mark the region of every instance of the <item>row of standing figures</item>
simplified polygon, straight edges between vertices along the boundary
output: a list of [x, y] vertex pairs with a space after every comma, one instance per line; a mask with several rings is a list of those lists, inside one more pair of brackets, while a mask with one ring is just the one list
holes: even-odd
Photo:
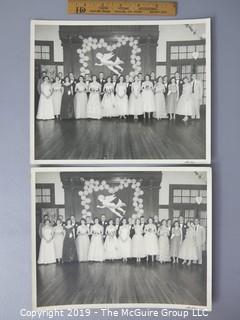
[[182, 80], [177, 80], [173, 76], [167, 85], [163, 82], [163, 78], [159, 77], [155, 82], [151, 81], [148, 75], [142, 82], [137, 75], [132, 82], [128, 83], [124, 81], [124, 77], [120, 76], [117, 83], [113, 83], [111, 77], [109, 77], [101, 83], [94, 75], [91, 82], [85, 82], [83, 75], [79, 77], [78, 82], [67, 77], [62, 81], [58, 76], [52, 84], [47, 76], [44, 77], [40, 86], [40, 96], [36, 118], [40, 120], [48, 120], [57, 118], [62, 119], [84, 119], [123, 118], [130, 117], [138, 119], [149, 118], [163, 119], [165, 118], [174, 119], [177, 114], [183, 116], [183, 121], [190, 119], [200, 119], [200, 107], [203, 93], [202, 82], [196, 78], [196, 75], [192, 75], [192, 81], [187, 76]]
[[47, 264], [59, 262], [65, 263], [78, 261], [81, 262], [91, 261], [100, 262], [107, 260], [111, 261], [122, 259], [124, 263], [130, 258], [135, 258], [138, 264], [143, 258], [148, 262], [150, 256], [153, 263], [156, 260], [162, 263], [167, 262], [178, 263], [181, 258], [183, 264], [191, 265], [192, 262], [202, 264], [202, 254], [205, 244], [205, 228], [199, 224], [199, 220], [189, 221], [185, 224], [175, 220], [173, 227], [169, 227], [165, 218], [157, 227], [152, 218], [148, 219], [147, 223], [142, 224], [140, 219], [136, 219], [134, 224], [128, 224], [126, 218], [123, 218], [120, 225], [115, 225], [112, 219], [107, 222], [100, 224], [98, 218], [94, 218], [94, 223], [89, 226], [86, 223], [85, 219], [81, 219], [80, 223], [77, 227], [72, 224], [72, 220], [68, 219], [64, 227], [59, 218], [54, 227], [47, 218], [41, 230], [41, 240], [38, 260], [38, 264]]

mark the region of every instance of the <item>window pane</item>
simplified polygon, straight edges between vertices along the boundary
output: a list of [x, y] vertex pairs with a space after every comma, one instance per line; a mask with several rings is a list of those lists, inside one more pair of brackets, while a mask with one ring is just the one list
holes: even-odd
[[189, 203], [189, 199], [190, 201], [189, 197], [182, 197], [182, 203]]
[[42, 46], [42, 52], [46, 52], [45, 53], [47, 52], [47, 54], [50, 50], [49, 46]]
[[207, 196], [207, 194], [206, 190], [200, 190], [200, 196], [205, 197]]
[[172, 61], [173, 60], [177, 60], [178, 58], [178, 54], [176, 53], [172, 53], [171, 56]]
[[180, 53], [179, 55], [179, 59], [187, 59], [187, 53]]
[[189, 196], [190, 194], [190, 190], [182, 190], [182, 196]]
[[188, 52], [188, 53], [192, 54], [195, 50], [195, 46], [188, 46], [187, 50]]
[[174, 197], [174, 203], [181, 203], [181, 197]]
[[198, 191], [196, 190], [191, 190], [191, 196], [193, 197], [197, 197], [198, 195]]
[[175, 189], [174, 192], [174, 196], [181, 196], [181, 190], [179, 189]]
[[35, 59], [41, 59], [41, 53], [35, 53]]
[[199, 45], [196, 47], [196, 51], [201, 52], [205, 51], [204, 50], [204, 46], [203, 45]]
[[42, 194], [45, 195], [50, 195], [50, 189], [42, 189]]
[[187, 51], [187, 47], [185, 46], [180, 46], [179, 48], [179, 52], [182, 53], [186, 53]]
[[180, 215], [180, 210], [173, 210], [173, 218], [178, 218]]
[[36, 203], [41, 203], [42, 201], [41, 200], [41, 196], [36, 196]]
[[171, 49], [171, 53], [178, 53], [178, 46], [172, 46]]
[[41, 195], [41, 189], [37, 188], [36, 191], [36, 195]]

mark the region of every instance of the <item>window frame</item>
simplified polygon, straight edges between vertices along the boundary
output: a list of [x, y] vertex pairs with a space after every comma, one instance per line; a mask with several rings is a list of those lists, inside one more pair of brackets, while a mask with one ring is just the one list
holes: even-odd
[[[52, 41], [44, 41], [36, 40], [34, 44], [34, 57], [36, 62], [43, 64], [52, 64], [54, 61], [54, 42]], [[48, 46], [50, 50], [49, 51], [49, 59], [36, 59], [35, 56], [35, 47], [38, 46], [42, 46], [40, 47], [47, 46]]]
[[50, 202], [36, 202], [36, 198], [37, 194], [35, 194], [35, 202], [37, 206], [42, 207], [49, 207], [55, 205], [55, 186], [54, 184], [38, 183], [35, 186], [35, 190], [40, 189], [50, 189]]

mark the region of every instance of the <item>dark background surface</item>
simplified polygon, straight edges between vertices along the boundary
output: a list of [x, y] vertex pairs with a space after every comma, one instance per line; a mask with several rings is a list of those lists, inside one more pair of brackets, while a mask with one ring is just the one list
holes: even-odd
[[[29, 65], [30, 19], [52, 19], [93, 20], [94, 16], [68, 16], [66, 12], [66, 0], [26, 0], [20, 1], [14, 0], [2, 1], [0, 5], [0, 28], [1, 50], [0, 68], [1, 72], [1, 89], [0, 100], [1, 114], [0, 121], [1, 143], [1, 177], [0, 181], [1, 225], [1, 236], [0, 249], [1, 261], [0, 282], [1, 286], [0, 295], [0, 319], [21, 319], [18, 311], [22, 308], [31, 309], [31, 237], [29, 139]], [[238, 165], [240, 161], [239, 138], [239, 121], [240, 117], [239, 96], [239, 64], [240, 42], [239, 30], [240, 24], [240, 0], [180, 0], [178, 10], [177, 19], [212, 17], [212, 139], [213, 193], [213, 312], [209, 315], [209, 319], [225, 319], [234, 320], [239, 318], [240, 274], [240, 263], [239, 246], [240, 238], [239, 185], [240, 177]], [[113, 17], [97, 16], [97, 20], [116, 19], [133, 19], [133, 17]], [[100, 315], [92, 317], [99, 319]]]

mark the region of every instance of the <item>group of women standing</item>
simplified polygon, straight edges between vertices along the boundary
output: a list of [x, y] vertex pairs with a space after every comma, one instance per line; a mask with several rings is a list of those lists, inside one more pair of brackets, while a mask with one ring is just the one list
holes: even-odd
[[94, 218], [94, 223], [89, 226], [83, 218], [78, 226], [73, 225], [71, 219], [67, 220], [64, 227], [61, 220], [57, 220], [55, 226], [52, 226], [49, 219], [46, 219], [44, 225], [41, 230], [41, 241], [38, 260], [39, 264], [61, 263], [72, 262], [97, 261], [101, 262], [107, 259], [111, 261], [121, 259], [124, 263], [130, 258], [135, 258], [137, 263], [140, 263], [143, 258], [147, 261], [151, 258], [152, 263], [156, 260], [161, 263], [168, 262], [178, 263], [179, 258], [190, 265], [192, 261], [197, 260], [197, 250], [195, 242], [194, 223], [189, 221], [186, 226], [186, 234], [184, 240], [179, 222], [177, 221], [172, 225], [171, 220], [163, 220], [157, 226], [151, 217], [145, 224], [145, 218], [137, 219], [131, 224], [127, 222], [126, 218], [122, 219], [121, 223], [117, 223], [110, 219], [106, 226], [101, 225], [98, 218]]
[[57, 76], [52, 84], [48, 76], [44, 76], [40, 88], [40, 96], [37, 114], [36, 118], [40, 120], [47, 120], [56, 118], [63, 119], [90, 119], [115, 118], [132, 118], [145, 119], [152, 118], [161, 119], [165, 118], [174, 119], [176, 114], [184, 116], [183, 121], [188, 120], [188, 117], [193, 115], [194, 102], [192, 94], [192, 85], [190, 81], [187, 77], [183, 79], [183, 91], [180, 97], [178, 87], [176, 82], [176, 78], [172, 77], [169, 82], [166, 76], [152, 80], [148, 74], [142, 80], [142, 75], [136, 75], [133, 80], [129, 77], [120, 76], [117, 80], [114, 76], [108, 78], [102, 82], [94, 75], [86, 79], [81, 75], [77, 82], [72, 74], [62, 79]]

